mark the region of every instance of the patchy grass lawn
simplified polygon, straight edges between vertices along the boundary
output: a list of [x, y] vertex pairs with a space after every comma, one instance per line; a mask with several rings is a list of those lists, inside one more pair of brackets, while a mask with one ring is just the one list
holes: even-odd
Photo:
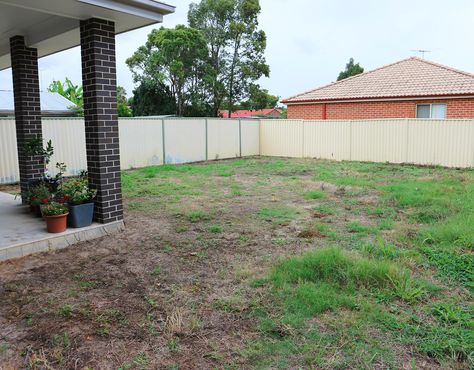
[[56, 368], [180, 369], [203, 368], [325, 368], [387, 368], [464, 369], [474, 366], [473, 282], [474, 266], [474, 171], [396, 165], [271, 158], [253, 158], [188, 165], [152, 167], [123, 173], [127, 231], [54, 253], [38, 255], [0, 264], [0, 361], [5, 367]]

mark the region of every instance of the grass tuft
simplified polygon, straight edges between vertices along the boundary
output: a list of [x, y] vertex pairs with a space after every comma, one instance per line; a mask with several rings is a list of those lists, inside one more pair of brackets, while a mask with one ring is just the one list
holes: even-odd
[[326, 195], [324, 191], [318, 190], [312, 190], [314, 191], [309, 191], [304, 194], [304, 197], [307, 199], [312, 199], [312, 200], [324, 198]]

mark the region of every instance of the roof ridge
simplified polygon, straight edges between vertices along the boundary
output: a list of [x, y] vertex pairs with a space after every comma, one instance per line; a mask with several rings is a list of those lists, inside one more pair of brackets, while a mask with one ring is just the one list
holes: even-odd
[[417, 57], [412, 57], [412, 58], [425, 63], [428, 64], [445, 69], [449, 71], [461, 74], [470, 77], [474, 78], [474, 74], [464, 71], [454, 68], [435, 62], [421, 58]]
[[339, 81], [332, 82], [328, 84], [321, 86], [320, 87], [311, 89], [302, 93], [297, 94], [288, 98], [282, 100], [282, 104], [288, 101], [296, 98], [301, 95], [303, 95], [319, 90], [323, 89], [327, 87], [335, 85], [360, 77], [365, 76], [369, 74], [392, 66], [400, 63], [405, 62], [411, 59], [419, 59], [416, 57], [410, 57], [398, 61], [390, 63], [374, 69], [352, 76], [346, 78]]

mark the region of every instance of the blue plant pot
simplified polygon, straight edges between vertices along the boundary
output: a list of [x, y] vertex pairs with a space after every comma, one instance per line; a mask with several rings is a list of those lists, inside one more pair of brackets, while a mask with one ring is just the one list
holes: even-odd
[[92, 224], [93, 219], [94, 203], [94, 202], [77, 205], [68, 205], [69, 208], [68, 225], [73, 228], [80, 228], [88, 226]]

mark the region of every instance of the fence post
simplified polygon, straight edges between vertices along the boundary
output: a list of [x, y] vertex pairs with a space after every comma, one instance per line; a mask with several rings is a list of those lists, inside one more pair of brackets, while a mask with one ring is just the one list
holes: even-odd
[[242, 157], [242, 138], [241, 123], [241, 119], [239, 119], [239, 157]]
[[166, 158], [165, 141], [165, 120], [164, 118], [160, 121], [162, 121], [162, 142], [163, 160], [163, 164], [166, 164]]
[[407, 131], [406, 138], [406, 148], [405, 159], [405, 163], [408, 163], [409, 151], [409, 128], [410, 126], [409, 119], [407, 119], [405, 120], [406, 124], [406, 133]]
[[208, 161], [208, 120], [209, 119], [205, 118], [205, 160]]
[[353, 161], [352, 160], [352, 156], [353, 158], [352, 151], [352, 143], [353, 139], [352, 130], [353, 122], [351, 119], [349, 122], [349, 130], [350, 144], [349, 149], [350, 147], [349, 160]]
[[305, 120], [301, 120], [302, 128], [302, 154], [301, 158], [305, 158], [305, 144], [304, 146], [305, 140]]

